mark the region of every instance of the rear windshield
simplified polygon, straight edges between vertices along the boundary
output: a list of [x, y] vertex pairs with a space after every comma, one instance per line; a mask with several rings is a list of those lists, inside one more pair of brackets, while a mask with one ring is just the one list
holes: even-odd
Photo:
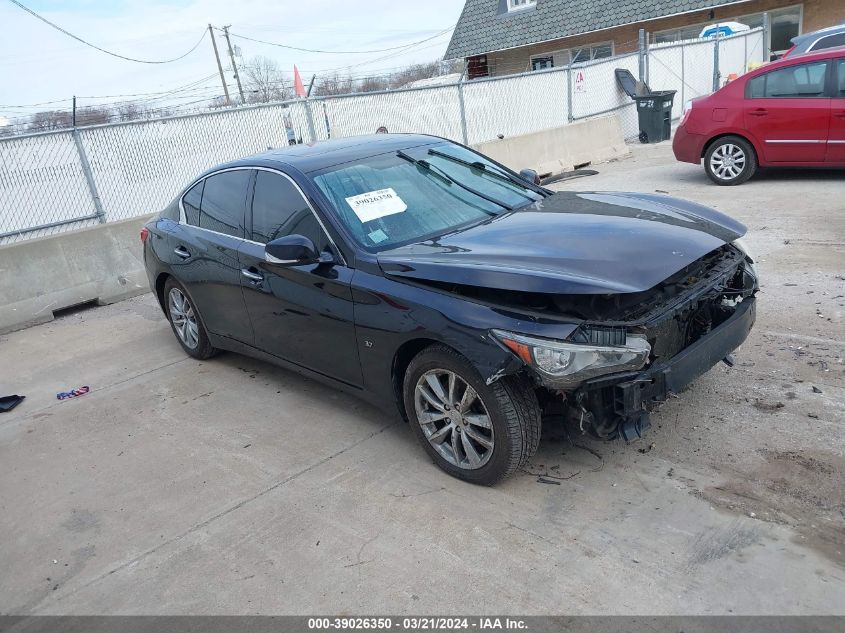
[[[355, 240], [368, 251], [379, 251], [409, 243], [428, 240], [483, 221], [512, 209], [530, 204], [543, 197], [530, 188], [508, 180], [505, 171], [479, 154], [455, 144], [445, 142], [379, 155], [330, 168], [311, 175], [315, 183], [331, 202], [338, 217]], [[463, 163], [478, 163], [474, 167]]]

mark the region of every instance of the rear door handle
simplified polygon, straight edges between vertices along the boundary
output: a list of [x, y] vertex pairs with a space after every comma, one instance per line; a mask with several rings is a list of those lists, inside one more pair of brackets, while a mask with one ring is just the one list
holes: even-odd
[[768, 110], [764, 109], [758, 109], [750, 112], [748, 113], [752, 116], [767, 116], [768, 114]]
[[834, 114], [834, 116], [839, 117], [837, 118], [845, 119], [845, 111], [841, 112], [839, 112]]
[[179, 257], [184, 260], [190, 258], [191, 256], [190, 252], [182, 246], [178, 246], [178, 247], [174, 249], [174, 253]]
[[263, 275], [248, 269], [242, 269], [241, 274], [248, 279], [255, 283], [263, 281]]

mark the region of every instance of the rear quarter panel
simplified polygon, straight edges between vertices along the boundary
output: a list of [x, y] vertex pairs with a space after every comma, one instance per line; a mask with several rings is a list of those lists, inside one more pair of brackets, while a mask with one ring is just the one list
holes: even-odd
[[706, 139], [702, 147], [702, 155], [714, 139], [727, 135], [736, 135], [747, 139], [753, 146], [761, 164], [763, 164], [762, 144], [746, 127], [744, 114], [746, 81], [758, 73], [751, 73], [732, 82], [715, 93], [708, 98], [696, 104], [689, 117], [686, 127], [691, 134], [697, 134], [702, 136]]

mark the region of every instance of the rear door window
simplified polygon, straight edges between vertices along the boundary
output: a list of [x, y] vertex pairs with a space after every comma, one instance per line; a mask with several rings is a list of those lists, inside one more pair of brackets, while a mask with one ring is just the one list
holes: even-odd
[[185, 214], [187, 223], [194, 226], [199, 226], [200, 207], [205, 180], [202, 180], [191, 188], [182, 198], [182, 204]]
[[810, 50], [813, 51], [841, 46], [845, 46], [845, 32], [842, 33], [834, 34], [824, 37], [814, 44]]
[[284, 236], [296, 234], [307, 237], [312, 240], [319, 253], [328, 248], [328, 238], [301, 193], [292, 182], [280, 174], [259, 170], [257, 172], [252, 204], [252, 240], [264, 244]]
[[825, 97], [825, 90], [827, 71], [827, 61], [818, 62], [785, 67], [765, 74], [750, 81], [748, 89], [750, 98], [816, 98]]
[[211, 176], [205, 180], [200, 210], [199, 227], [235, 237], [243, 237], [246, 200], [249, 182], [253, 171], [246, 169], [241, 169], [225, 172]]

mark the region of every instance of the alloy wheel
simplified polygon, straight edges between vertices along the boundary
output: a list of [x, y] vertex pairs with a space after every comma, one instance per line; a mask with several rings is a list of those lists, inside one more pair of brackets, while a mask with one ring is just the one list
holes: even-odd
[[486, 407], [477, 392], [462, 378], [454, 372], [443, 369], [433, 369], [423, 374], [416, 384], [414, 397], [417, 420], [432, 447], [449, 463], [463, 469], [473, 470], [484, 466], [492, 457], [494, 446], [493, 425]]
[[176, 333], [182, 343], [188, 348], [193, 349], [197, 347], [199, 340], [198, 325], [195, 312], [190, 302], [183, 292], [177, 288], [172, 288], [169, 293], [168, 301], [170, 317]]
[[714, 175], [721, 180], [727, 181], [732, 180], [740, 176], [745, 168], [747, 163], [747, 158], [743, 149], [737, 145], [731, 143], [727, 143], [715, 149], [710, 158], [710, 168]]

